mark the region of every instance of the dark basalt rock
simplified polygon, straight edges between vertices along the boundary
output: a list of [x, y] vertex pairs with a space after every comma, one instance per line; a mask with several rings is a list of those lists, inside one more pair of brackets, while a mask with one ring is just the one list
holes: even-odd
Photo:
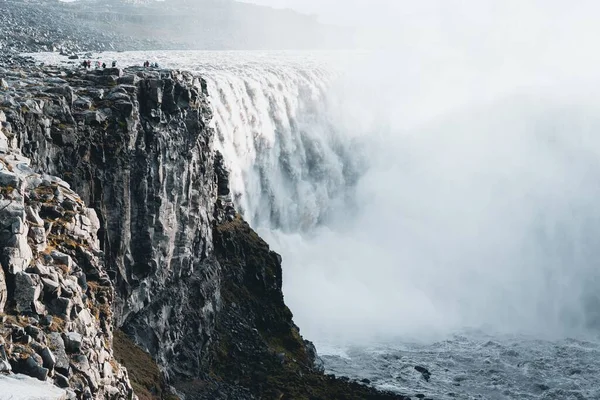
[[217, 314], [213, 354], [209, 369], [210, 375], [204, 379], [188, 380], [176, 380], [175, 387], [189, 399], [355, 399], [408, 399], [403, 396], [390, 393], [382, 393], [358, 383], [324, 375], [316, 365], [314, 349], [304, 341], [292, 320], [292, 314], [284, 303], [281, 288], [282, 282], [281, 259], [238, 215], [234, 220], [215, 225], [214, 233], [215, 255], [222, 267], [223, 278], [221, 291], [223, 300], [221, 312]]
[[424, 379], [428, 382], [429, 381], [431, 377], [431, 373], [430, 372], [427, 368], [420, 366], [415, 366], [414, 369], [422, 375]]

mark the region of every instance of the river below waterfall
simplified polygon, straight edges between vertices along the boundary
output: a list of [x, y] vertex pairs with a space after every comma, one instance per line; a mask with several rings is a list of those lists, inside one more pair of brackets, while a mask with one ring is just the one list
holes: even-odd
[[[363, 347], [350, 347], [343, 350], [321, 346], [322, 355], [327, 371], [336, 375], [351, 377], [358, 380], [366, 380], [378, 388], [396, 391], [416, 398], [422, 394], [426, 398], [442, 400], [460, 399], [519, 400], [541, 399], [548, 400], [579, 400], [600, 398], [600, 344], [596, 341], [568, 339], [550, 341], [521, 336], [493, 336], [471, 332], [427, 344], [416, 344], [404, 343], [392, 346], [386, 345]], [[415, 367], [425, 367], [431, 375], [428, 381]]]

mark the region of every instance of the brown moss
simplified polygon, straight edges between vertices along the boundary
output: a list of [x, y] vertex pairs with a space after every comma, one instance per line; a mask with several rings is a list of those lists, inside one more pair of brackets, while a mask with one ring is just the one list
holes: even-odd
[[54, 190], [52, 186], [42, 186], [40, 185], [34, 189], [34, 192], [38, 195], [52, 195], [54, 194]]
[[0, 194], [4, 195], [5, 196], [11, 196], [14, 189], [14, 187], [10, 186], [0, 186]]
[[[216, 327], [216, 338], [211, 367], [211, 378], [219, 383], [198, 380], [183, 384], [178, 383], [177, 389], [183, 393], [192, 395], [200, 391], [215, 393], [219, 391], [219, 386], [245, 387], [258, 398], [266, 400], [364, 400], [405, 399], [401, 396], [380, 392], [357, 383], [342, 381], [313, 370], [309, 353], [302, 337], [292, 321], [292, 314], [285, 304], [281, 290], [281, 266], [278, 258], [264, 241], [238, 216], [232, 221], [216, 225], [214, 231], [215, 254], [222, 268], [223, 277], [221, 291], [223, 306]], [[236, 343], [244, 343], [242, 348]]]
[[240, 215], [236, 213], [236, 216], [233, 221], [226, 221], [216, 226], [216, 230], [219, 232], [231, 231], [235, 230], [241, 226], [244, 222]]
[[15, 326], [24, 326], [24, 324], [21, 319], [20, 316], [14, 315], [5, 315], [6, 319], [4, 323], [5, 325], [9, 325], [11, 324]]
[[98, 292], [100, 285], [95, 281], [88, 281], [87, 284], [90, 291], [96, 293], [94, 292]]
[[109, 360], [109, 364], [110, 364], [113, 370], [114, 371], [118, 371], [120, 370], [120, 366], [119, 365], [115, 360], [114, 358], [113, 358]]
[[98, 321], [104, 320], [112, 317], [112, 311], [110, 307], [110, 300], [112, 297], [111, 287], [101, 285], [95, 281], [87, 281], [88, 289], [88, 298], [86, 303], [92, 314], [96, 319]]
[[168, 393], [163, 393], [163, 389], [164, 383], [158, 366], [151, 356], [136, 345], [125, 333], [120, 330], [115, 330], [113, 341], [113, 346], [115, 358], [123, 365], [127, 368], [132, 386], [137, 396], [142, 400], [158, 400]]
[[64, 332], [65, 330], [66, 325], [66, 321], [61, 318], [57, 316], [53, 316], [51, 325], [48, 328], [49, 331], [54, 332]]

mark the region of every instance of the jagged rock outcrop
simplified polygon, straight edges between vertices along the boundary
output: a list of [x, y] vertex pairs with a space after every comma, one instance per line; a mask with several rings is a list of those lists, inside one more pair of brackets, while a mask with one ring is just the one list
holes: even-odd
[[97, 236], [99, 222], [94, 210], [87, 207], [77, 194], [61, 179], [50, 175], [37, 173], [31, 168], [29, 160], [12, 146], [4, 133], [7, 126], [4, 113], [0, 111], [0, 193], [0, 322], [0, 371], [25, 374], [43, 381], [49, 381], [64, 389], [64, 398], [89, 398], [110, 399], [133, 398], [133, 392], [125, 369], [116, 362], [112, 348], [112, 336], [113, 324], [111, 307], [114, 299], [114, 288], [105, 270]]
[[185, 394], [186, 400], [231, 400], [266, 399], [375, 400], [410, 400], [402, 395], [380, 392], [361, 384], [338, 379], [332, 376], [324, 375], [317, 360], [314, 346], [303, 339], [292, 319], [292, 313], [285, 304], [282, 292], [282, 280], [281, 257], [273, 251], [238, 214], [234, 219], [215, 223], [214, 235], [215, 255], [222, 268], [222, 308], [217, 317], [212, 361], [208, 378], [178, 383], [178, 390]]
[[[53, 365], [55, 385], [76, 387], [66, 370], [83, 378], [78, 388], [82, 397], [88, 389], [96, 399], [103, 395], [95, 376], [100, 358], [89, 354], [89, 320], [78, 321], [87, 309], [110, 345], [111, 322], [117, 329], [114, 347], [141, 399], [174, 397], [175, 390], [190, 399], [382, 399], [403, 397], [378, 393], [367, 387], [325, 376], [316, 366], [314, 347], [302, 339], [282, 298], [281, 260], [235, 212], [228, 186], [228, 175], [221, 155], [213, 151], [213, 131], [207, 126], [211, 118], [205, 81], [186, 72], [144, 69], [67, 70], [23, 64], [18, 68], [0, 69], [6, 87], [0, 91], [0, 120], [7, 144], [31, 159], [32, 169], [45, 172], [34, 199], [40, 207], [25, 210], [29, 223], [22, 225], [10, 223], [6, 228], [10, 233], [4, 264], [7, 305], [18, 323], [23, 316], [44, 314], [44, 308], [66, 324], [57, 333], [44, 333], [58, 321], [41, 319], [37, 330], [10, 326], [13, 343], [43, 334], [53, 357], [41, 348], [25, 367]], [[129, 389], [123, 369], [113, 368], [112, 373]], [[38, 254], [48, 254], [40, 265], [52, 269], [36, 271]], [[51, 271], [76, 278], [54, 279]], [[62, 176], [68, 184], [52, 176]], [[0, 276], [0, 302], [3, 292]]]
[[115, 283], [118, 296], [114, 306], [117, 323], [154, 357], [167, 375], [196, 375], [206, 363], [202, 350], [210, 341], [215, 312], [219, 306], [219, 265], [212, 260], [212, 211], [216, 196], [213, 165], [212, 132], [204, 124], [211, 118], [202, 81], [187, 73], [164, 71], [106, 69], [99, 71], [54, 71], [45, 69], [38, 89], [19, 90], [17, 77], [8, 76], [7, 81], [13, 91], [5, 102], [19, 104], [5, 111], [10, 127], [9, 137], [29, 156], [37, 167], [52, 174], [64, 176], [88, 204], [97, 209], [100, 222], [99, 241], [104, 252], [109, 275]]

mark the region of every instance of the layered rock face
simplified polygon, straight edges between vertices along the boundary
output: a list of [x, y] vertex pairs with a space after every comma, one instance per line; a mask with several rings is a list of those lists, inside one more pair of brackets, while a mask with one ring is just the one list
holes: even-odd
[[86, 207], [80, 197], [61, 179], [50, 175], [37, 173], [30, 167], [30, 163], [4, 134], [6, 123], [5, 113], [0, 112], [0, 177], [0, 305], [0, 370], [26, 374], [43, 381], [50, 381], [64, 390], [64, 398], [105, 398], [110, 399], [133, 398], [133, 392], [125, 369], [116, 362], [112, 348], [113, 313], [111, 309], [114, 299], [113, 286], [105, 270], [97, 236], [99, 222], [94, 210]]
[[[117, 323], [157, 360], [167, 375], [196, 375], [205, 362], [202, 349], [210, 341], [215, 312], [219, 306], [219, 265], [212, 260], [212, 212], [216, 196], [213, 162], [212, 131], [205, 126], [210, 117], [202, 82], [190, 74], [166, 71], [130, 70], [125, 74], [116, 68], [107, 70], [69, 72], [44, 70], [43, 89], [15, 90], [8, 102], [14, 105], [7, 112], [12, 140], [29, 156], [37, 167], [49, 173], [64, 176], [87, 203], [97, 209], [100, 222], [99, 241], [105, 255], [108, 272], [116, 287], [117, 299], [114, 306]], [[9, 78], [8, 85], [17, 89], [15, 82]]]

